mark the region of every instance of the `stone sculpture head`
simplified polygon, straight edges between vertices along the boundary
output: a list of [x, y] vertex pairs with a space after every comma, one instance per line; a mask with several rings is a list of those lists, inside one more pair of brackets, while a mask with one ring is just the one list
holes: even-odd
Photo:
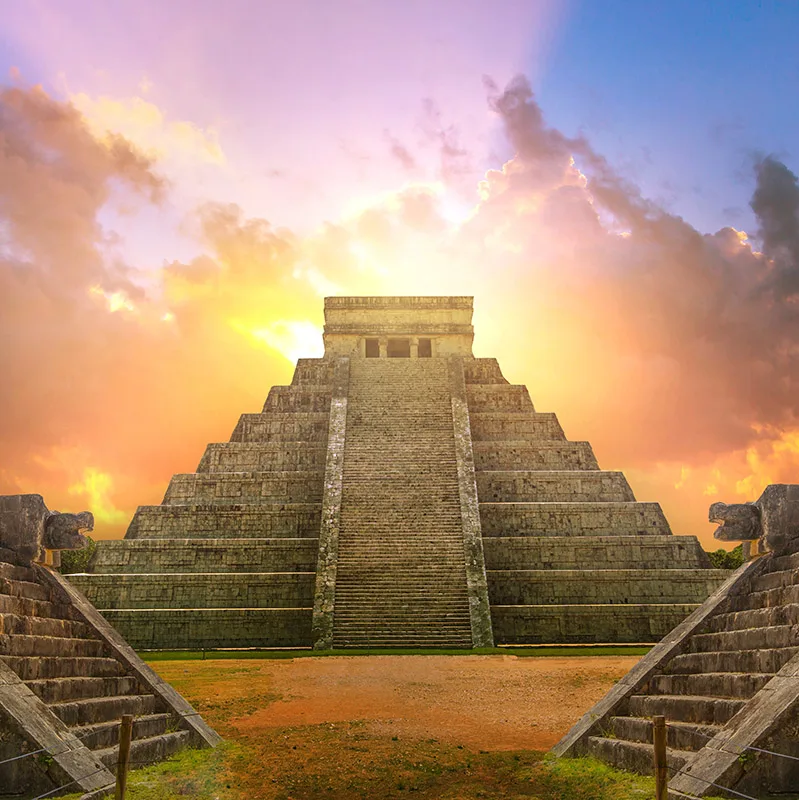
[[23, 564], [43, 560], [45, 550], [63, 550], [80, 549], [89, 543], [83, 532], [93, 530], [94, 519], [90, 512], [82, 512], [78, 514], [64, 514], [48, 510], [40, 494], [0, 496], [0, 547], [11, 550]]
[[723, 541], [744, 541], [758, 539], [760, 543], [760, 550], [767, 552], [778, 552], [786, 548], [792, 542], [799, 539], [799, 485], [781, 484], [774, 484], [767, 487], [755, 503], [733, 504], [715, 503], [710, 506], [709, 516], [710, 522], [721, 522], [720, 526], [714, 533], [714, 537]]

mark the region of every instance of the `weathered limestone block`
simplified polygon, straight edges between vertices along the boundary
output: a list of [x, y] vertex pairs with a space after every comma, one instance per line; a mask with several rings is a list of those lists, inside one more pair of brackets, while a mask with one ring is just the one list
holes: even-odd
[[99, 542], [93, 560], [92, 571], [96, 573], [176, 573], [199, 572], [237, 573], [258, 572], [312, 572], [315, 568], [318, 545], [318, 539], [294, 539], [288, 538], [266, 539], [180, 539], [103, 541]]
[[534, 563], [538, 569], [564, 570], [619, 569], [639, 569], [643, 563], [649, 569], [691, 568], [699, 564], [711, 565], [695, 536], [674, 537], [670, 535], [618, 536], [590, 537], [486, 537], [483, 543], [487, 568], [491, 570], [510, 570], [525, 569]]
[[635, 498], [622, 472], [604, 471], [537, 471], [517, 470], [513, 471], [483, 471], [477, 473], [478, 496], [482, 502], [633, 502]]
[[497, 503], [480, 502], [482, 536], [553, 536], [670, 535], [671, 530], [659, 504], [642, 502], [611, 503], [607, 502], [509, 503]]
[[543, 441], [532, 443], [521, 441], [485, 441], [473, 443], [475, 466], [478, 471], [485, 470], [599, 470], [598, 464], [590, 444], [586, 442], [554, 441]]
[[197, 469], [197, 473], [247, 472], [324, 471], [326, 448], [320, 443], [295, 442], [246, 443], [241, 442], [230, 442], [209, 444]]
[[518, 644], [555, 642], [570, 643], [642, 643], [658, 641], [698, 607], [696, 603], [652, 604], [641, 603], [625, 604], [615, 603], [611, 605], [590, 604], [560, 605], [492, 605], [492, 619], [497, 644]]
[[701, 603], [728, 574], [725, 570], [674, 568], [670, 569], [520, 570], [487, 570], [489, 590], [492, 605], [618, 604], [622, 605], [634, 598], [633, 603]]
[[275, 608], [280, 607], [311, 608], [313, 603], [313, 587], [315, 576], [314, 572], [258, 573], [239, 573], [104, 574], [78, 574], [70, 576], [70, 580], [98, 609], [231, 608]]
[[104, 610], [103, 614], [134, 648], [141, 649], [199, 649], [263, 647], [267, 642], [269, 647], [307, 647], [311, 640], [311, 608], [185, 608], [167, 609], [159, 608], [151, 610]]
[[94, 519], [90, 512], [82, 512], [76, 515], [63, 513], [48, 510], [41, 495], [35, 494], [0, 496], [0, 546], [12, 550], [23, 563], [43, 560], [45, 550], [65, 550], [80, 549], [88, 544], [88, 540], [81, 532], [93, 530]]
[[318, 537], [321, 504], [301, 503], [273, 503], [261, 505], [194, 505], [140, 506], [137, 510], [124, 540], [170, 538], [272, 538], [277, 537], [300, 538], [314, 538]]
[[465, 380], [467, 384], [507, 384], [508, 382], [503, 376], [496, 358], [475, 358], [464, 361], [464, 366]]
[[242, 414], [231, 437], [230, 442], [325, 442], [327, 438], [328, 413], [282, 412], [271, 412], [264, 414]]
[[534, 412], [535, 410], [526, 386], [505, 384], [470, 384], [467, 390], [467, 399], [469, 412], [488, 412], [492, 411], [509, 412]]
[[473, 442], [502, 440], [527, 441], [550, 440], [565, 440], [565, 435], [554, 413], [508, 412], [470, 412], [470, 420]]
[[271, 411], [282, 412], [329, 412], [331, 392], [330, 385], [305, 384], [300, 386], [272, 386], [263, 407], [264, 414]]
[[163, 505], [178, 505], [211, 503], [215, 504], [268, 503], [280, 502], [299, 503], [321, 503], [323, 473], [317, 472], [251, 472], [187, 474], [176, 474], [171, 480], [163, 501]]

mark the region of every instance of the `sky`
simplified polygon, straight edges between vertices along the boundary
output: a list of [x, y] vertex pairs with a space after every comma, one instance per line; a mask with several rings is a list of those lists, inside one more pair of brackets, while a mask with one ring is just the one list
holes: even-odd
[[0, 493], [41, 492], [50, 508], [94, 511], [97, 538], [121, 537], [137, 505], [160, 503], [172, 473], [194, 472], [207, 442], [228, 440], [240, 413], [259, 411], [270, 386], [289, 382], [296, 357], [321, 355], [322, 297], [333, 294], [474, 294], [476, 356], [497, 357], [509, 381], [527, 384], [538, 411], [556, 411], [570, 440], [591, 440], [602, 468], [624, 470], [639, 500], [660, 501], [675, 532], [695, 534], [713, 550], [709, 503], [754, 501], [769, 482], [799, 482], [799, 115], [795, 88], [799, 83], [799, 3], [456, 0], [244, 2], [240, 0], [22, 0], [3, 7], [0, 36]]

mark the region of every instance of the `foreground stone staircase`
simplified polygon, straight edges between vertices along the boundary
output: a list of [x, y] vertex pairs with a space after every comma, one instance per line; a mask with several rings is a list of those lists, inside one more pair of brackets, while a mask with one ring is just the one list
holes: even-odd
[[464, 554], [464, 543], [453, 428], [448, 362], [443, 359], [364, 359], [351, 362], [350, 374], [333, 634], [334, 646], [472, 647]]
[[0, 734], [0, 762], [39, 745], [51, 753], [72, 750], [47, 769], [47, 759], [25, 758], [0, 767], [0, 786], [44, 791], [74, 778], [88, 778], [88, 783], [76, 780], [70, 790], [99, 788], [111, 782], [116, 763], [120, 717], [124, 714], [135, 715], [130, 760], [133, 767], [158, 761], [189, 745], [215, 744], [219, 739], [200, 719], [190, 706], [144, 665], [88, 603], [59, 575], [40, 565], [22, 565], [14, 552], [0, 547]]
[[484, 554], [494, 635], [497, 643], [570, 642], [656, 642], [691, 612], [728, 576], [724, 570], [713, 570], [696, 537], [673, 535], [658, 503], [638, 503], [623, 473], [600, 470], [589, 442], [568, 442], [555, 414], [535, 412], [526, 387], [507, 383], [495, 359], [464, 360]]
[[[698, 610], [659, 644], [598, 704], [581, 719], [553, 751], [560, 755], [592, 755], [617, 767], [645, 774], [652, 774], [653, 754], [651, 716], [664, 715], [667, 721], [667, 753], [673, 797], [687, 796], [724, 794], [710, 784], [715, 783], [761, 797], [765, 792], [799, 788], [799, 745], [795, 734], [799, 726], [799, 540], [788, 549], [747, 563]], [[763, 749], [792, 756], [794, 760], [768, 756]]]
[[89, 573], [69, 576], [134, 647], [160, 649], [231, 647], [306, 647], [311, 645], [311, 623], [331, 391], [331, 363], [322, 359], [300, 359], [291, 386], [272, 386], [261, 413], [241, 415], [229, 442], [209, 444], [195, 473], [174, 475], [161, 505], [139, 507], [123, 540], [100, 542]]

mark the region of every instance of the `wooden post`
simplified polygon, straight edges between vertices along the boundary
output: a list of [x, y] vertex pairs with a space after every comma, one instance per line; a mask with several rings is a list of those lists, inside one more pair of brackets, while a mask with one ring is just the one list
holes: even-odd
[[665, 716], [660, 715], [652, 717], [653, 729], [654, 763], [656, 786], [655, 800], [667, 800], [668, 771], [667, 767], [666, 744], [666, 727]]
[[123, 715], [121, 719], [116, 776], [116, 783], [115, 800], [125, 800], [125, 798], [131, 741], [132, 735], [133, 715]]

